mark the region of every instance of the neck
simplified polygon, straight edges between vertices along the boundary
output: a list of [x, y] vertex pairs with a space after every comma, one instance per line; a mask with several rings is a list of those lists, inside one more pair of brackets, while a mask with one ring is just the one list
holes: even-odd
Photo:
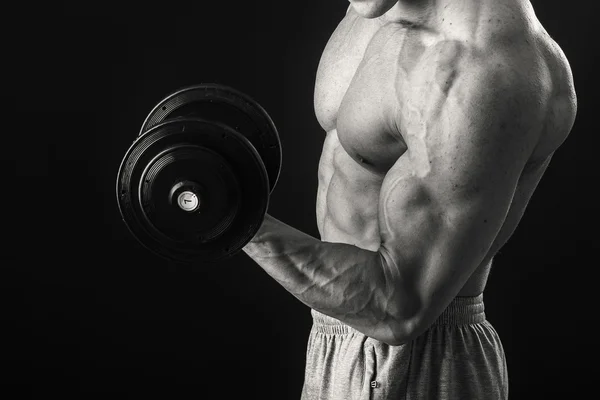
[[[529, 0], [398, 0], [382, 14], [378, 18], [383, 24], [390, 23], [398, 23], [425, 30], [440, 33], [447, 37], [458, 39], [481, 40], [497, 37], [501, 30], [504, 34], [523, 34], [537, 24], [533, 8]], [[493, 35], [489, 36], [491, 31]]]
[[488, 7], [492, 4], [506, 3], [516, 1], [514, 0], [493, 0], [489, 1], [481, 0], [397, 0], [385, 13], [381, 14], [380, 19], [387, 22], [401, 22], [432, 29], [437, 30], [444, 26], [451, 26], [451, 22], [458, 23], [463, 23], [467, 21], [478, 19], [483, 9]]
[[[453, 0], [349, 0], [356, 12], [364, 18], [378, 18], [388, 14], [398, 17], [402, 16], [405, 19], [423, 19], [435, 9], [444, 6], [448, 3], [452, 2]], [[461, 2], [470, 0], [454, 0]]]
[[384, 21], [399, 22], [409, 23], [413, 25], [429, 25], [438, 8], [439, 4], [448, 0], [399, 0], [388, 10], [379, 17]]

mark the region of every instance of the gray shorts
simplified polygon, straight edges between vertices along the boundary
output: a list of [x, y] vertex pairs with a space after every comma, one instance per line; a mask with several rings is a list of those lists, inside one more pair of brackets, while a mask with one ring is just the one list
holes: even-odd
[[457, 297], [426, 332], [414, 340], [401, 346], [390, 346], [368, 337], [335, 319], [312, 310], [313, 324], [308, 343], [305, 378], [301, 400], [356, 400], [387, 399], [476, 400], [508, 399], [508, 381], [506, 360], [501, 342], [496, 331], [486, 319], [484, 311], [483, 294], [475, 297]]

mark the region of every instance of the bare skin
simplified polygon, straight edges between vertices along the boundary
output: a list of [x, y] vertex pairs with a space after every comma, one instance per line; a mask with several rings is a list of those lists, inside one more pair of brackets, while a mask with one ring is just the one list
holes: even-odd
[[555, 152], [570, 133], [576, 113], [576, 100], [570, 68], [565, 56], [538, 21], [528, 0], [355, 0], [329, 40], [318, 68], [315, 90], [315, 112], [326, 135], [319, 167], [317, 218], [320, 240], [304, 234], [267, 214], [261, 230], [243, 250], [286, 289], [309, 307], [335, 318], [376, 339], [392, 345], [402, 345], [424, 332], [456, 296], [474, 296], [484, 292], [493, 257], [514, 232], [536, 187]]

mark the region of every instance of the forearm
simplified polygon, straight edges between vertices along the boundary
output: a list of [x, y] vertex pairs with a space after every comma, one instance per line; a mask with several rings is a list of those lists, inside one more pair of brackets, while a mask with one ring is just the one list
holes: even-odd
[[391, 304], [397, 291], [390, 286], [390, 277], [386, 270], [385, 261], [381, 253], [365, 250], [349, 244], [324, 242], [303, 233], [267, 215], [258, 233], [249, 244], [244, 247], [244, 251], [272, 277], [299, 300], [310, 307], [324, 314], [334, 317], [367, 335], [385, 341], [395, 341], [397, 317], [393, 315], [393, 310], [398, 309]]

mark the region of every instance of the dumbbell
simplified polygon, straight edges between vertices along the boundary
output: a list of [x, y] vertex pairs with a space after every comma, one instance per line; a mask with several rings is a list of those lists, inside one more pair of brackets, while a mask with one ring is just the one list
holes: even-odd
[[123, 220], [132, 235], [147, 249], [167, 260], [184, 263], [212, 263], [231, 257], [243, 248], [254, 236], [260, 227], [267, 210], [270, 196], [278, 180], [281, 164], [281, 145], [277, 129], [267, 112], [249, 96], [228, 86], [216, 84], [200, 84], [175, 91], [159, 102], [147, 116], [137, 137], [127, 151], [119, 167], [116, 185], [118, 207]]

